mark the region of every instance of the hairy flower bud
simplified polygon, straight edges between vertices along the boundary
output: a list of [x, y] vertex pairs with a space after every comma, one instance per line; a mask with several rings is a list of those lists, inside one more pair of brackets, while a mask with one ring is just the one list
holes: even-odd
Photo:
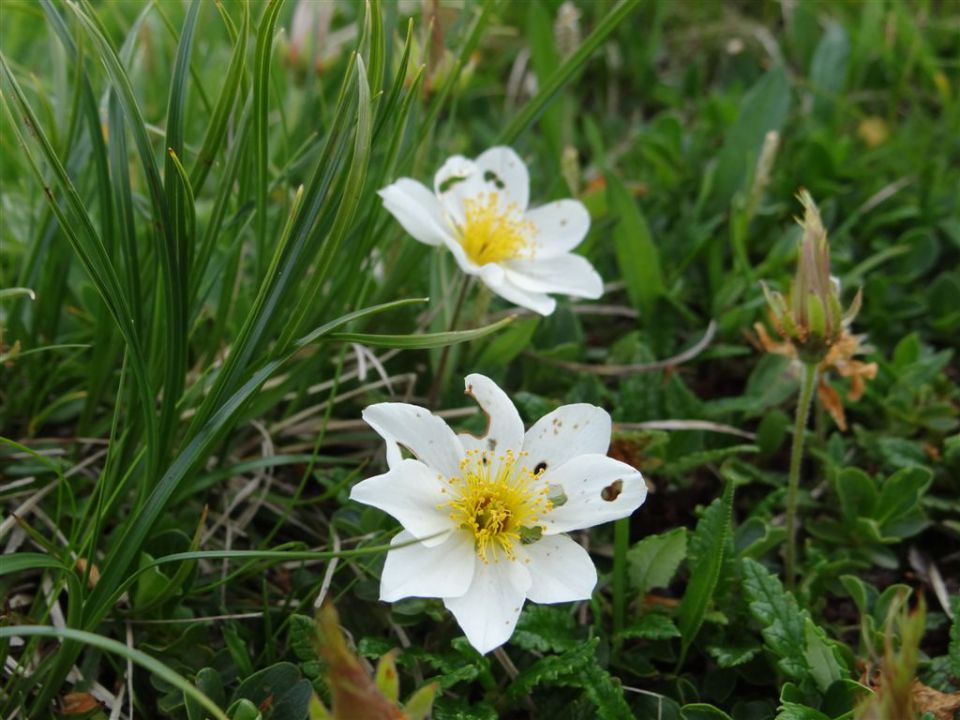
[[803, 219], [799, 221], [803, 228], [796, 271], [787, 299], [777, 292], [764, 288], [774, 325], [779, 334], [794, 343], [803, 362], [820, 362], [837, 342], [859, 308], [860, 293], [845, 316], [841, 303], [839, 280], [830, 274], [830, 248], [817, 206], [807, 190], [801, 190], [797, 195], [805, 210]]

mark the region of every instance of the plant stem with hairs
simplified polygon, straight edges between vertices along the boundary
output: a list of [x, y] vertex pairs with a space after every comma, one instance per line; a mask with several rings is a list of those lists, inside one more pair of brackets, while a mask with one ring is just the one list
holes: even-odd
[[799, 484], [806, 430], [815, 387], [817, 382], [817, 363], [804, 363], [804, 368], [796, 411], [794, 431], [791, 450], [786, 506], [786, 526], [787, 536], [784, 556], [787, 587], [792, 590], [795, 586], [796, 564], [796, 522]]

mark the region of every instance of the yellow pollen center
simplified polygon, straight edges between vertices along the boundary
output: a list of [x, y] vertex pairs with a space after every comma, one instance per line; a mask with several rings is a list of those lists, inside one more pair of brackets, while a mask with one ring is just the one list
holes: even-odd
[[460, 241], [468, 257], [477, 265], [484, 265], [518, 257], [528, 248], [528, 238], [534, 233], [534, 225], [525, 219], [514, 203], [502, 207], [498, 200], [498, 192], [480, 193], [476, 198], [469, 198], [464, 201], [465, 223], [461, 231]]
[[457, 526], [471, 533], [474, 537], [477, 556], [485, 563], [498, 559], [501, 554], [511, 560], [516, 560], [515, 548], [523, 539], [523, 534], [535, 532], [537, 537], [542, 529], [540, 517], [551, 509], [547, 485], [537, 482], [542, 472], [532, 472], [522, 461], [523, 453], [518, 457], [512, 450], [498, 456], [488, 452], [470, 451], [460, 464], [460, 475], [449, 478], [453, 499], [442, 508], [449, 509], [451, 518]]

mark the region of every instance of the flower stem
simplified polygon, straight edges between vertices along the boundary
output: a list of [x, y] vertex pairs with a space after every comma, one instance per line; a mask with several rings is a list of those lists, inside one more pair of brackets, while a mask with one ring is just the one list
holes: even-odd
[[[434, 409], [436, 405], [444, 379], [451, 346], [447, 345], [442, 348], [435, 375], [428, 394], [427, 405], [429, 409]], [[468, 277], [462, 277], [458, 298], [447, 331], [454, 331], [457, 327], [468, 290], [471, 284]]]
[[621, 642], [619, 636], [624, 627], [626, 611], [626, 576], [627, 550], [629, 549], [630, 519], [628, 517], [614, 521], [613, 592], [614, 655], [618, 654]]
[[796, 520], [800, 475], [806, 430], [814, 391], [817, 379], [817, 363], [805, 363], [797, 406], [792, 444], [786, 503], [786, 526], [787, 536], [784, 556], [787, 585], [791, 591], [795, 586], [796, 562]]

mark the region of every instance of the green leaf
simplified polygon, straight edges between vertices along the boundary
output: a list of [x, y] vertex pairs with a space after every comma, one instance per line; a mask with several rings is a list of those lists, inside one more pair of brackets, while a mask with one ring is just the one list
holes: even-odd
[[[219, 706], [226, 706], [226, 699], [220, 674], [213, 668], [207, 667], [202, 669], [197, 673], [195, 682], [198, 689], [206, 695]], [[188, 720], [204, 720], [207, 716], [202, 707], [192, 696], [184, 694], [183, 699]]]
[[624, 628], [619, 637], [623, 639], [636, 638], [654, 640], [662, 640], [680, 636], [680, 632], [672, 620], [662, 613], [649, 613], [642, 616], [638, 620]]
[[875, 589], [860, 578], [853, 575], [842, 575], [839, 579], [850, 596], [856, 605], [858, 610], [861, 614], [867, 614], [875, 599], [877, 594]]
[[683, 720], [732, 720], [730, 715], [716, 707], [705, 703], [693, 703], [682, 706], [681, 710], [681, 716]]
[[633, 716], [618, 683], [611, 675], [598, 665], [596, 655], [599, 639], [594, 638], [562, 653], [544, 657], [521, 672], [509, 687], [508, 696], [518, 698], [528, 694], [535, 687], [539, 685], [574, 687], [582, 688], [590, 701], [595, 705], [598, 718], [614, 720]]
[[792, 702], [785, 702], [781, 704], [776, 720], [831, 720], [828, 716], [817, 710], [808, 706]]
[[665, 285], [659, 259], [659, 253], [646, 219], [637, 204], [618, 177], [612, 173], [606, 173], [607, 193], [611, 211], [617, 222], [613, 232], [614, 245], [619, 266], [631, 303], [646, 315], [651, 313], [656, 300], [665, 293]]
[[757, 429], [757, 445], [764, 456], [772, 456], [778, 451], [782, 444], [791, 421], [787, 414], [777, 407], [765, 413]]
[[670, 584], [681, 562], [685, 559], [687, 552], [687, 528], [679, 527], [664, 533], [649, 536], [636, 543], [627, 553], [629, 576], [632, 588], [638, 595], [643, 595], [653, 588], [665, 588]]
[[477, 368], [490, 369], [497, 369], [505, 367], [515, 359], [520, 353], [529, 348], [534, 333], [539, 325], [539, 317], [531, 317], [527, 318], [520, 318], [509, 327], [494, 338], [484, 347], [474, 363]]
[[757, 161], [766, 133], [773, 130], [779, 131], [785, 122], [790, 104], [790, 86], [787, 74], [782, 66], [776, 64], [745, 95], [735, 122], [727, 130], [713, 180], [712, 206], [717, 209], [727, 207], [734, 194], [741, 189], [751, 167]]
[[725, 552], [731, 536], [731, 520], [734, 491], [733, 482], [727, 481], [722, 497], [715, 500], [705, 511], [698, 523], [690, 542], [688, 565], [690, 569], [690, 580], [678, 610], [679, 628], [683, 638], [680, 665], [700, 629], [718, 582]]
[[824, 34], [816, 49], [810, 65], [809, 82], [815, 96], [814, 103], [814, 113], [824, 118], [832, 108], [836, 97], [843, 91], [850, 48], [850, 41], [842, 25], [832, 21], [827, 23]]
[[785, 591], [780, 581], [758, 562], [745, 557], [741, 561], [743, 584], [751, 613], [763, 628], [761, 632], [767, 645], [780, 659], [778, 663], [783, 672], [794, 679], [803, 679], [809, 674], [805, 658], [806, 650], [805, 619], [793, 594]]
[[804, 633], [806, 646], [804, 657], [809, 667], [811, 676], [821, 692], [825, 692], [833, 684], [845, 676], [830, 644], [828, 644], [824, 631], [813, 623], [809, 616], [805, 618]]
[[760, 647], [756, 645], [744, 646], [712, 645], [707, 648], [709, 655], [715, 659], [719, 667], [724, 668], [732, 668], [743, 664], [751, 660], [760, 651]]
[[881, 486], [880, 494], [873, 517], [882, 525], [907, 514], [914, 509], [933, 480], [933, 473], [925, 467], [914, 466], [901, 469], [888, 478]]
[[228, 710], [231, 720], [263, 720], [263, 717], [255, 704], [246, 699], [240, 699], [229, 706]]
[[233, 694], [232, 699], [233, 703], [240, 699], [246, 699], [258, 706], [271, 696], [278, 698], [287, 692], [295, 688], [301, 679], [300, 672], [294, 664], [287, 662], [279, 662], [254, 673], [242, 681]]
[[858, 468], [846, 468], [837, 475], [835, 485], [843, 515], [850, 521], [859, 517], [872, 517], [877, 500], [879, 496], [874, 480], [862, 470]]
[[510, 640], [510, 644], [535, 652], [561, 652], [577, 646], [581, 641], [577, 636], [575, 619], [571, 613], [562, 609], [543, 605], [527, 604], [517, 624], [516, 630]]
[[133, 608], [139, 609], [144, 606], [152, 605], [154, 598], [165, 594], [172, 580], [156, 567], [153, 559], [148, 553], [142, 553], [140, 563], [141, 572], [137, 581], [136, 591], [133, 598]]
[[540, 684], [557, 685], [569, 684], [568, 680], [576, 676], [583, 668], [596, 662], [595, 657], [599, 639], [593, 638], [562, 653], [548, 656], [542, 658], [520, 672], [509, 687], [508, 694], [515, 698], [529, 694], [532, 689]]

